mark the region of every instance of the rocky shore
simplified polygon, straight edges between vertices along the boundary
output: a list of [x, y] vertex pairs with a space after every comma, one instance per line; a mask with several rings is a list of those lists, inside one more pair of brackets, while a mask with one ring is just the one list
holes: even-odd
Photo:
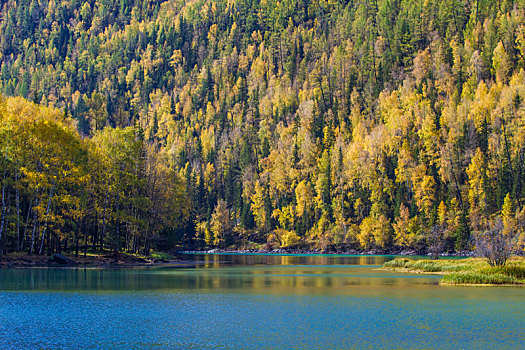
[[[352, 249], [346, 250], [327, 250], [323, 251], [319, 250], [297, 249], [285, 249], [282, 248], [278, 249], [269, 250], [263, 249], [221, 249], [199, 250], [190, 250], [180, 251], [181, 254], [277, 254], [275, 255], [284, 254], [317, 254], [340, 255], [384, 255], [407, 256], [431, 256], [431, 253], [426, 254], [414, 251], [415, 250], [404, 250], [386, 251], [376, 250], [360, 251]], [[441, 257], [453, 256], [458, 257], [470, 257], [474, 256], [474, 252], [470, 251], [464, 251], [457, 253], [442, 253], [438, 255]]]

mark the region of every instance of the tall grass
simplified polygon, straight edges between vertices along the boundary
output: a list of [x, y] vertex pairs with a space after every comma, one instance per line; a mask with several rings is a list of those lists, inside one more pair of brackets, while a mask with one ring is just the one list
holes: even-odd
[[419, 272], [443, 274], [444, 276], [441, 282], [445, 284], [493, 284], [497, 285], [506, 284], [525, 284], [525, 258], [512, 258], [505, 266], [490, 267], [484, 259], [477, 258], [459, 259], [433, 260], [415, 260], [404, 258], [398, 258], [385, 263], [382, 268], [389, 269], [402, 269], [411, 272]]
[[405, 258], [399, 258], [386, 262], [382, 267], [389, 269], [397, 269], [401, 268], [411, 270], [417, 272], [439, 272], [462, 271], [469, 270], [481, 263], [476, 259], [462, 259], [432, 260], [413, 260]]
[[517, 284], [521, 282], [514, 277], [510, 276], [500, 273], [486, 274], [481, 272], [473, 271], [468, 271], [466, 272], [460, 272], [448, 274], [443, 276], [441, 283], [448, 284]]

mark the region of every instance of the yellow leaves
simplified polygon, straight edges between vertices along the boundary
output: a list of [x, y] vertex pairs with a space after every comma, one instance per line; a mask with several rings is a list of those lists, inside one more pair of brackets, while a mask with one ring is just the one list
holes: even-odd
[[497, 45], [493, 52], [493, 67], [496, 77], [497, 83], [505, 83], [508, 79], [509, 73], [511, 69], [511, 59], [508, 54], [501, 40]]
[[487, 177], [487, 171], [485, 158], [480, 148], [477, 148], [474, 157], [473, 157], [469, 166], [466, 170], [466, 172], [469, 178], [469, 190], [468, 195], [471, 208], [478, 208], [482, 211], [484, 211], [486, 207], [486, 187], [485, 180]]
[[446, 224], [447, 220], [447, 208], [444, 202], [442, 201], [441, 201], [439, 206], [438, 207], [438, 217], [439, 223], [443, 225]]
[[489, 97], [489, 90], [485, 82], [481, 81], [478, 85], [475, 94], [475, 98], [472, 105], [470, 110], [469, 117], [474, 120], [476, 128], [480, 128], [481, 124], [486, 120], [489, 121], [491, 120], [490, 115], [496, 101]]
[[295, 246], [299, 243], [300, 239], [296, 232], [294, 231], [287, 231], [282, 234], [281, 240], [282, 246], [283, 247], [288, 247]]
[[263, 228], [267, 225], [266, 218], [266, 214], [267, 216], [265, 205], [265, 191], [260, 182], [261, 181], [256, 181], [255, 184], [254, 193], [251, 197], [252, 202], [251, 205], [251, 209], [258, 227]]
[[230, 33], [229, 35], [232, 40], [233, 40], [238, 31], [238, 26], [236, 22], [234, 22], [231, 27], [230, 29]]
[[422, 139], [424, 147], [426, 154], [429, 159], [431, 163], [436, 163], [438, 158], [439, 136], [437, 130], [435, 115], [431, 113], [429, 108], [426, 105], [424, 108], [424, 118], [423, 116], [421, 127], [418, 132], [419, 137]]
[[515, 232], [518, 227], [518, 219], [523, 219], [522, 214], [514, 211], [514, 204], [512, 198], [508, 192], [506, 196], [505, 196], [501, 211], [501, 217], [503, 222], [504, 228], [504, 234], [510, 237], [514, 236]]
[[184, 59], [182, 55], [182, 51], [180, 50], [173, 50], [173, 55], [171, 55], [169, 62], [170, 62], [170, 66], [173, 68], [177, 68], [180, 64], [181, 65]]
[[376, 216], [370, 216], [364, 219], [359, 227], [360, 231], [357, 235], [357, 238], [360, 244], [363, 249], [367, 250], [375, 246], [381, 248], [386, 248], [390, 242], [391, 236], [391, 225], [389, 219], [384, 215], [383, 214]]
[[215, 246], [219, 246], [223, 244], [226, 237], [225, 236], [231, 231], [232, 225], [230, 215], [226, 202], [223, 200], [219, 200], [212, 215], [211, 222], [211, 230], [213, 234], [213, 243]]
[[383, 144], [393, 152], [399, 148], [402, 143], [406, 141], [410, 132], [417, 132], [419, 137], [422, 139], [425, 150], [431, 158], [436, 158], [439, 138], [437, 132], [436, 117], [430, 106], [429, 100], [423, 96], [408, 88], [404, 88], [389, 93], [385, 92], [380, 94], [379, 100], [381, 117], [386, 130], [383, 135]]
[[209, 29], [208, 34], [208, 40], [212, 42], [213, 42], [214, 39], [216, 39], [218, 31], [218, 27], [217, 24], [213, 24]]
[[213, 164], [211, 163], [207, 163], [204, 172], [204, 184], [205, 188], [208, 192], [212, 192], [212, 187], [214, 183], [215, 179], [215, 169]]
[[414, 173], [412, 177], [412, 181], [414, 185], [414, 197], [419, 208], [421, 210], [426, 214], [427, 218], [431, 217], [432, 210], [435, 197], [435, 181], [433, 177], [426, 174], [427, 170], [425, 165], [421, 164], [416, 168]]
[[286, 230], [282, 229], [276, 229], [269, 235], [267, 240], [269, 244], [273, 244], [277, 243], [283, 248], [296, 246], [300, 242], [300, 237], [293, 231]]
[[48, 188], [61, 183], [65, 184], [73, 182], [73, 178], [78, 178], [82, 181], [83, 172], [82, 168], [86, 158], [85, 145], [71, 125], [69, 118], [65, 119], [60, 111], [49, 108], [39, 107], [20, 98], [11, 98], [6, 100], [7, 114], [6, 123], [11, 125], [13, 132], [12, 140], [17, 145], [16, 154], [19, 164], [21, 164], [20, 171], [25, 176], [24, 181], [31, 184], [31, 188]]
[[380, 248], [384, 249], [388, 247], [391, 239], [391, 231], [392, 231], [390, 222], [386, 215], [381, 214], [376, 220], [375, 228], [373, 234], [375, 240], [375, 244]]
[[404, 134], [407, 130], [409, 125], [405, 122], [406, 118], [404, 116], [403, 106], [401, 104], [398, 91], [394, 91], [389, 93], [384, 91], [380, 95], [378, 100], [380, 107], [381, 114], [383, 121], [386, 125], [389, 130], [394, 134]]
[[204, 221], [202, 221], [196, 224], [196, 237], [201, 239], [203, 238], [206, 245], [208, 246], [212, 246], [213, 244], [213, 235], [209, 228], [208, 222]]
[[431, 57], [429, 47], [426, 50], [420, 51], [414, 59], [414, 66], [412, 72], [416, 80], [416, 84], [420, 84], [422, 80], [428, 78], [431, 67], [432, 62], [431, 61]]
[[513, 214], [513, 205], [512, 200], [509, 193], [507, 193], [504, 199], [504, 201], [501, 212], [503, 219], [508, 218], [510, 218]]
[[309, 210], [309, 208], [313, 199], [313, 190], [309, 182], [302, 180], [295, 189], [295, 194], [297, 203], [296, 210], [297, 216], [302, 216], [305, 211]]
[[293, 159], [292, 153], [294, 145], [294, 141], [291, 127], [285, 128], [279, 124], [278, 129], [281, 136], [277, 142], [277, 146], [273, 149], [268, 157], [264, 160], [263, 164], [265, 171], [267, 171], [270, 176], [270, 186], [276, 191], [276, 195], [293, 195], [293, 189], [292, 185], [296, 180], [299, 175], [297, 170], [291, 166]]
[[416, 216], [410, 219], [409, 210], [405, 205], [401, 205], [399, 217], [398, 217], [393, 225], [395, 236], [395, 241], [398, 246], [405, 247], [413, 247], [417, 244], [420, 239], [419, 218]]
[[287, 230], [293, 230], [295, 221], [295, 209], [292, 204], [288, 206], [284, 207], [281, 209], [274, 209], [273, 214], [272, 212], [272, 217], [277, 219], [281, 228]]
[[400, 213], [393, 225], [393, 227], [395, 234], [395, 242], [400, 246], [410, 246], [409, 234], [408, 229], [410, 218], [408, 209], [405, 205], [401, 205], [400, 209]]
[[57, 202], [59, 202], [63, 204], [64, 205], [68, 205], [77, 204], [79, 201], [78, 197], [75, 197], [70, 194], [65, 194], [61, 196], [57, 196]]
[[415, 161], [412, 156], [408, 143], [404, 140], [403, 145], [399, 151], [398, 158], [398, 163], [395, 172], [396, 178], [396, 182], [401, 183], [411, 180], [411, 176], [412, 170], [415, 165]]

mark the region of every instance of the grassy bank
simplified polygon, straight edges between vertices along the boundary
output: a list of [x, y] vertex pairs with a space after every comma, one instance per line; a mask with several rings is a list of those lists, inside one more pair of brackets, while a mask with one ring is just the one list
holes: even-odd
[[505, 266], [493, 267], [489, 266], [485, 260], [480, 258], [455, 259], [439, 260], [416, 260], [404, 258], [398, 258], [387, 262], [383, 265], [383, 269], [412, 273], [423, 273], [444, 275], [440, 283], [454, 285], [525, 285], [525, 258], [521, 257], [514, 257], [508, 261]]

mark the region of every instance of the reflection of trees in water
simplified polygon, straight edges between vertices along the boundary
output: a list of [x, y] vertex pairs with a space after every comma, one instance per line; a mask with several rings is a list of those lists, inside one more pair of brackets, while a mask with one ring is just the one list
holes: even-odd
[[259, 292], [275, 294], [338, 294], [361, 293], [360, 290], [383, 289], [388, 286], [409, 287], [418, 284], [429, 284], [434, 283], [433, 277], [425, 276], [418, 279], [404, 276], [392, 276], [392, 273], [375, 271], [376, 266], [366, 265], [378, 265], [389, 258], [377, 256], [292, 256], [266, 255], [216, 255], [209, 254], [196, 257], [196, 265], [188, 268], [164, 267], [124, 269], [8, 269], [0, 270], [0, 289], [9, 290], [84, 291], [172, 291], [176, 290], [195, 291], [214, 291]]
[[375, 265], [380, 265], [391, 258], [387, 256], [361, 255], [323, 255], [319, 254], [301, 255], [255, 254], [195, 254], [196, 261], [202, 261], [205, 268], [215, 268], [225, 265], [229, 266], [234, 265], [269, 265], [273, 266], [284, 265]]

